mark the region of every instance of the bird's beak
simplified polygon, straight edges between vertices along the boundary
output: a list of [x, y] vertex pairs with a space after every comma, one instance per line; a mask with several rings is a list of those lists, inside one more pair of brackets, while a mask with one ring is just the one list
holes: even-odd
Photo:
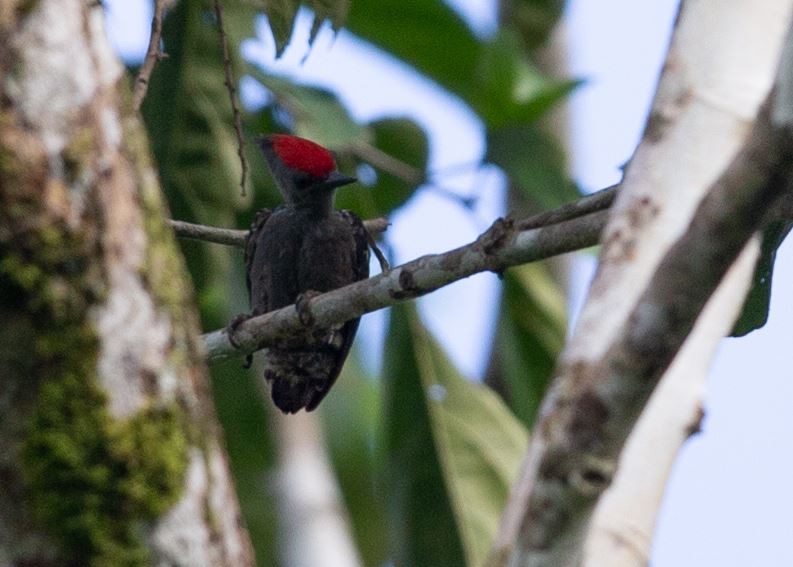
[[340, 173], [336, 171], [329, 173], [327, 178], [323, 182], [323, 188], [330, 190], [346, 185], [356, 182], [358, 180], [354, 177], [348, 176]]

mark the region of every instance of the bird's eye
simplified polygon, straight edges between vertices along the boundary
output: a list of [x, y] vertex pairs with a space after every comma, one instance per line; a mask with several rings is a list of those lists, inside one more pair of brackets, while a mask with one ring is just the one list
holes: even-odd
[[302, 173], [295, 177], [295, 186], [299, 189], [307, 189], [317, 184], [320, 180], [316, 177], [310, 174]]

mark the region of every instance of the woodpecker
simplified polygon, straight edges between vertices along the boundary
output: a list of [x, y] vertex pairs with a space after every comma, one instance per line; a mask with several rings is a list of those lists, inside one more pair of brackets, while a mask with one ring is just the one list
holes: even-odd
[[[258, 315], [293, 304], [301, 311], [314, 295], [336, 289], [369, 276], [368, 236], [361, 220], [350, 211], [333, 209], [334, 190], [357, 180], [338, 172], [332, 153], [314, 142], [290, 135], [277, 134], [263, 137], [257, 140], [285, 202], [273, 210], [263, 209], [257, 213], [247, 236], [245, 250], [246, 276], [252, 315]], [[340, 325], [315, 331], [308, 341], [285, 341], [267, 350], [264, 378], [270, 385], [273, 402], [283, 413], [294, 413], [304, 408], [308, 411], [315, 409], [337, 379], [352, 344], [359, 322], [357, 318]]]

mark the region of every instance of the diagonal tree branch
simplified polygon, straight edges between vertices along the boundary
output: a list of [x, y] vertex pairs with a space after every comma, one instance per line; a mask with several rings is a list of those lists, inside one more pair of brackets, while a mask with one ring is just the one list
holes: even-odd
[[[477, 273], [487, 271], [500, 272], [509, 267], [542, 259], [596, 245], [609, 212], [599, 211], [586, 216], [540, 228], [519, 230], [512, 221], [499, 219], [474, 242], [445, 253], [424, 256], [379, 275], [319, 296], [311, 301], [310, 311], [314, 326], [327, 327], [394, 304], [400, 301], [425, 295], [441, 287]], [[309, 329], [299, 321], [294, 305], [250, 319], [241, 324], [235, 333], [236, 348], [231, 344], [226, 329], [203, 335], [204, 344], [210, 361], [246, 354], [270, 345], [279, 338], [298, 335]]]
[[516, 222], [516, 226], [522, 230], [550, 225], [587, 215], [594, 212], [610, 209], [619, 189], [619, 183], [591, 194], [584, 196], [573, 202], [565, 204], [552, 210], [541, 212]]

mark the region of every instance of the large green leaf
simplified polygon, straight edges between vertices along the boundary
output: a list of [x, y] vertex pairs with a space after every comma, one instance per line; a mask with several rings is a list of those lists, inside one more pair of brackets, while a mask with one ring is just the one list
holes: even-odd
[[385, 359], [385, 435], [387, 484], [395, 562], [399, 565], [481, 565], [487, 557], [510, 487], [527, 446], [527, 431], [512, 415], [497, 396], [486, 387], [466, 381], [453, 366], [420, 322], [412, 306], [404, 304], [393, 308]]
[[755, 330], [764, 326], [768, 318], [771, 288], [776, 251], [792, 228], [793, 224], [780, 221], [770, 224], [764, 231], [761, 251], [761, 255], [755, 268], [752, 287], [747, 296], [743, 306], [742, 312], [731, 333], [733, 337], [743, 336]]
[[[471, 105], [489, 127], [501, 126], [509, 123], [525, 123], [534, 121], [553, 104], [567, 94], [577, 83], [570, 81], [554, 81], [541, 74], [527, 59], [524, 40], [519, 39], [517, 32], [502, 30], [491, 39], [479, 40], [456, 13], [444, 2], [437, 0], [404, 3], [396, 0], [355, 0], [349, 18], [349, 30], [390, 52]], [[515, 7], [522, 16], [537, 12], [523, 5]]]
[[406, 1], [398, 0], [355, 0], [352, 4], [348, 19], [347, 26], [350, 31], [380, 47], [406, 62], [447, 89], [466, 98], [473, 88], [471, 81], [479, 56], [480, 44], [462, 19], [445, 3], [439, 0]]
[[507, 401], [513, 411], [528, 428], [534, 425], [538, 408], [551, 378], [557, 357], [564, 343], [566, 325], [565, 300], [558, 284], [553, 280], [545, 264], [535, 263], [510, 269], [504, 276], [504, 287], [494, 353]]
[[252, 66], [250, 75], [274, 95], [274, 103], [289, 114], [293, 134], [310, 139], [330, 149], [339, 150], [352, 144], [365, 144], [371, 141], [372, 133], [368, 127], [356, 123], [334, 93], [320, 88], [296, 84], [284, 78], [268, 75]]

